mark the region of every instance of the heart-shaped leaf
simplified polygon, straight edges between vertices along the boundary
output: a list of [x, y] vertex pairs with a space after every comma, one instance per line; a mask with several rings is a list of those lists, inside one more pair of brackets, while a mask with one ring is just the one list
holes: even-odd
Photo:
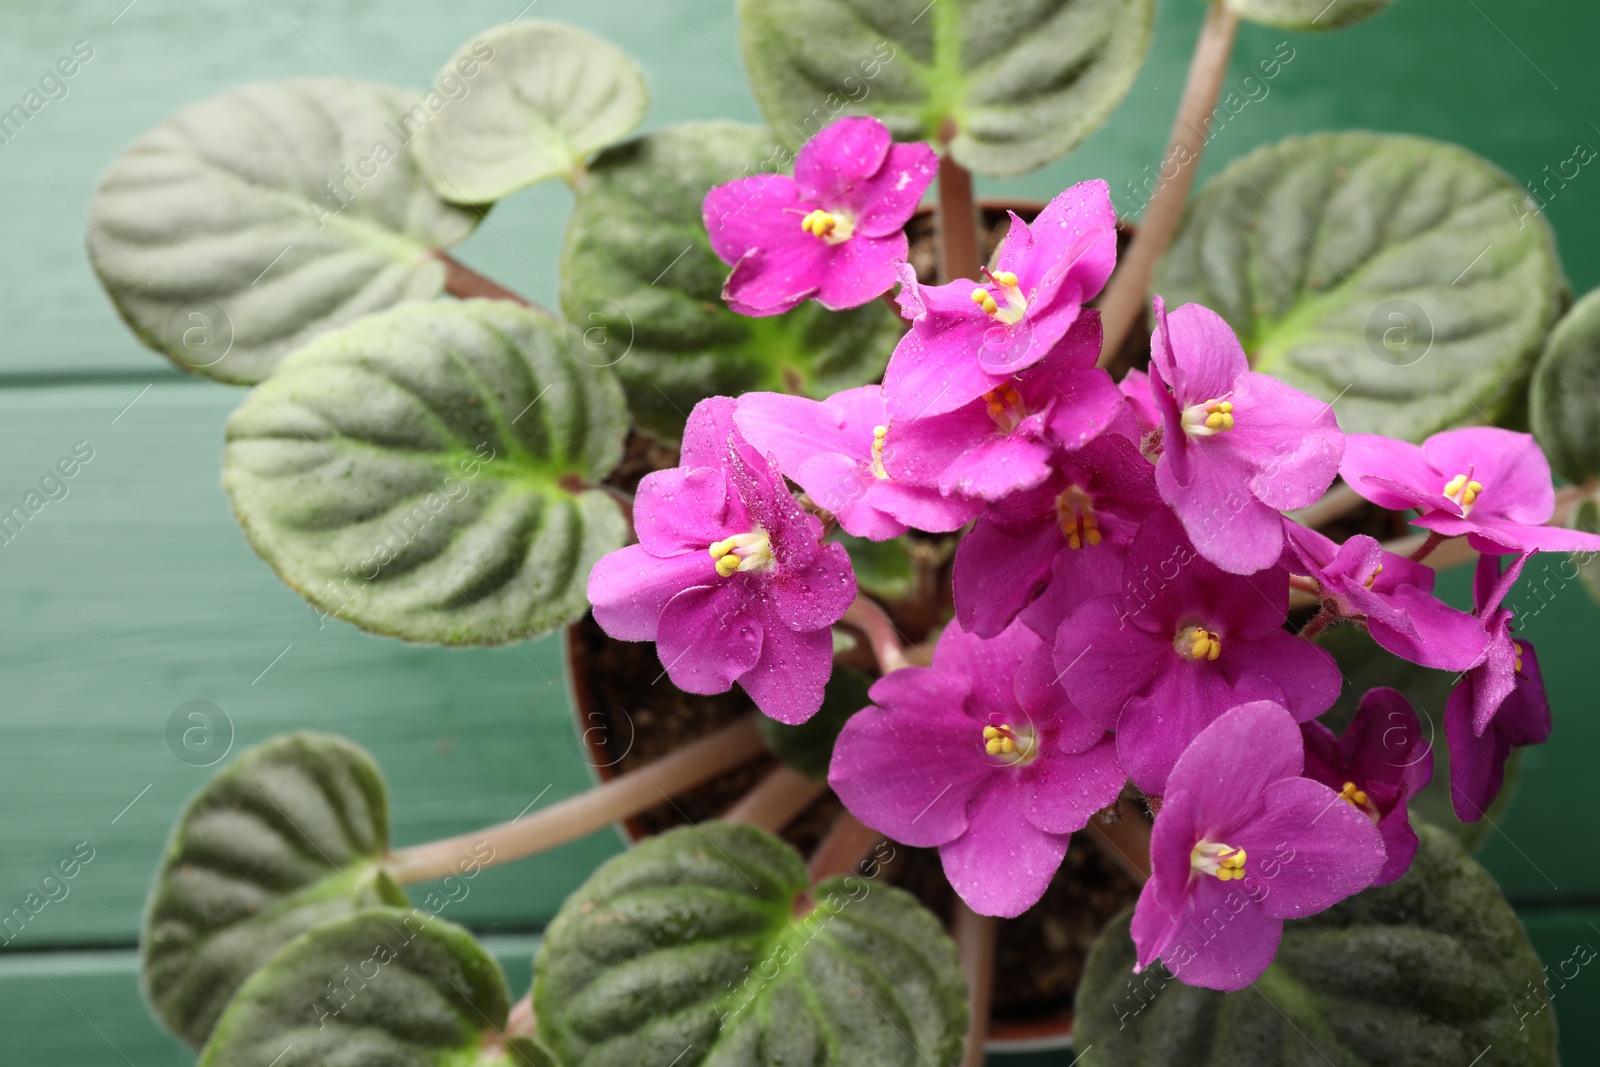
[[816, 1066], [947, 1067], [960, 1059], [967, 1020], [965, 987], [954, 944], [932, 915], [902, 891], [854, 877], [827, 879], [810, 892], [815, 908], [795, 907], [806, 889], [806, 870], [797, 853], [772, 835], [748, 826], [713, 823], [675, 830], [649, 840], [602, 866], [566, 903], [548, 929], [535, 965], [534, 1002], [541, 1035], [565, 1067], [624, 1067], [673, 1061], [677, 1067], [809, 1064]]
[[284, 356], [321, 333], [402, 302], [433, 298], [443, 290], [446, 271], [434, 253], [468, 237], [479, 216], [438, 200], [417, 169], [407, 143], [431, 113], [415, 92], [331, 79], [304, 79], [250, 85], [188, 106], [126, 148], [103, 176], [89, 208], [87, 239], [90, 262], [120, 314], [145, 345], [165, 354], [180, 367], [225, 382], [251, 384], [264, 379]]
[[[1276, 961], [1252, 987], [1232, 994], [1184, 986], [1158, 963], [1136, 976], [1128, 911], [1110, 925], [1091, 952], [1075, 999], [1078, 1047], [1093, 1046], [1103, 1062], [1124, 1067], [1381, 1067], [1464, 1067], [1493, 1047], [1492, 1062], [1505, 1067], [1550, 1067], [1557, 1063], [1553, 1012], [1535, 990], [1544, 991], [1544, 973], [1524, 931], [1490, 876], [1446, 833], [1421, 825], [1421, 846], [1410, 873], [1392, 885], [1366, 891], [1318, 915], [1287, 923]], [[1205, 920], [1226, 937], [1226, 916]]]
[[574, 353], [582, 347], [560, 322], [503, 301], [469, 301], [405, 305], [325, 336], [284, 361], [277, 374], [253, 391], [228, 421], [223, 480], [252, 545], [283, 579], [324, 612], [372, 631], [423, 643], [494, 645], [544, 634], [584, 613], [588, 572], [599, 557], [623, 544], [627, 525], [615, 501], [595, 486], [618, 462], [628, 419], [620, 389], [609, 370], [585, 365]]
[[292, 938], [324, 920], [381, 904], [406, 905], [406, 894], [376, 865], [388, 846], [388, 808], [384, 782], [370, 755], [350, 742], [328, 735], [301, 733], [275, 738], [240, 755], [190, 801], [173, 832], [146, 911], [141, 939], [142, 978], [147, 998], [165, 1025], [196, 1049], [203, 1044], [230, 998], [251, 973]]
[[1247, 20], [1292, 29], [1315, 31], [1328, 30], [1344, 26], [1377, 13], [1387, 6], [1390, 0], [1228, 0], [1228, 6]]
[[1555, 471], [1570, 482], [1581, 483], [1600, 473], [1600, 289], [1585, 296], [1563, 317], [1552, 332], [1531, 382], [1530, 407], [1532, 430]]
[[1171, 306], [1196, 301], [1221, 313], [1242, 340], [1253, 366], [1332, 403], [1342, 429], [1419, 440], [1451, 425], [1497, 417], [1520, 393], [1559, 306], [1564, 283], [1551, 232], [1521, 185], [1480, 158], [1456, 146], [1405, 136], [1350, 131], [1291, 138], [1245, 156], [1214, 178], [1188, 210], [1182, 229], [1156, 274], [1156, 289]]
[[294, 939], [244, 984], [224, 1014], [199, 1060], [200, 1067], [326, 1067], [333, 1064], [382, 1064], [386, 1067], [554, 1067], [548, 1055], [527, 1039], [502, 1040], [511, 1002], [499, 964], [464, 929], [419, 909], [381, 908], [325, 923]]
[[1133, 84], [1152, 38], [1154, 0], [1023, 0], [1002, 6], [979, 0], [740, 0], [741, 42], [757, 98], [768, 120], [790, 147], [797, 147], [840, 114], [869, 114], [887, 124], [900, 139], [947, 142], [956, 162], [981, 173], [1002, 176], [1026, 172], [1063, 157], [1102, 125]]
[[556, 176], [576, 176], [589, 155], [630, 135], [648, 111], [649, 91], [644, 73], [628, 54], [590, 33], [562, 23], [528, 19], [493, 28], [457, 50], [435, 81], [436, 92], [444, 92], [446, 103], [417, 136], [416, 154], [440, 196], [458, 203], [485, 203], [497, 200], [523, 187]]
[[677, 437], [694, 403], [710, 395], [735, 395], [752, 390], [799, 392], [818, 398], [877, 379], [904, 327], [891, 307], [880, 301], [845, 312], [830, 312], [811, 302], [781, 316], [748, 319], [726, 308], [720, 293], [730, 268], [713, 253], [700, 210], [711, 187], [775, 167], [772, 135], [762, 127], [716, 121], [669, 127], [609, 150], [597, 158], [581, 188], [567, 231], [561, 261], [561, 305], [570, 323], [581, 333], [588, 362], [614, 368], [623, 382], [637, 423], [661, 434]]

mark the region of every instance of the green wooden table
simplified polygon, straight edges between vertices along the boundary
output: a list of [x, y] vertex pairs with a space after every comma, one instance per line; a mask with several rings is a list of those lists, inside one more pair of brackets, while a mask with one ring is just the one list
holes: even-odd
[[[0, 1042], [6, 1062], [165, 1067], [192, 1059], [150, 1022], [137, 994], [135, 949], [139, 912], [165, 833], [183, 801], [211, 773], [178, 760], [167, 743], [167, 722], [181, 703], [208, 699], [227, 713], [235, 750], [292, 727], [335, 730], [371, 748], [391, 775], [398, 844], [460, 831], [574, 794], [589, 780], [571, 731], [555, 640], [495, 651], [424, 650], [365, 636], [334, 620], [324, 625], [247, 550], [218, 484], [222, 421], [244, 393], [183, 377], [134, 342], [104, 300], [83, 258], [83, 212], [99, 171], [121, 146], [183, 104], [249, 80], [323, 73], [423, 86], [458, 42], [519, 14], [522, 4], [282, 0], [75, 0], [55, 5], [8, 5], [0, 20], [0, 111], [21, 99], [58, 57], [93, 51], [56, 98], [0, 145], [0, 201], [7, 205], [0, 265], [0, 511], [21, 499], [53, 462], [76, 446], [94, 451], [63, 499], [52, 501], [0, 550], [0, 814], [0, 914], [23, 902], [49, 868], [87, 844], [94, 854], [63, 898], [49, 904], [0, 950]], [[1234, 83], [1286, 41], [1293, 56], [1276, 79], [1213, 138], [1206, 173], [1262, 143], [1310, 129], [1363, 127], [1425, 134], [1465, 144], [1526, 182], [1541, 182], [1583, 142], [1600, 146], [1600, 66], [1592, 58], [1600, 11], [1547, 0], [1400, 0], [1388, 14], [1327, 38], [1246, 27], [1236, 45]], [[1579, 941], [1600, 945], [1600, 863], [1592, 827], [1600, 811], [1600, 723], [1590, 691], [1599, 612], [1578, 587], [1551, 580], [1545, 608], [1524, 629], [1541, 648], [1557, 716], [1554, 743], [1529, 754], [1518, 799], [1482, 854], [1517, 906], [1547, 963], [1566, 959]], [[757, 115], [741, 70], [730, 0], [533, 0], [524, 14], [585, 24], [631, 50], [649, 70], [656, 96], [650, 123]], [[983, 194], [1044, 197], [1079, 179], [1106, 176], [1127, 211], [1144, 168], [1158, 163], [1203, 7], [1197, 0], [1164, 0], [1150, 61], [1112, 124], [1070, 159], [1022, 179], [980, 183]], [[450, 916], [487, 933], [520, 993], [537, 932], [583, 875], [619, 845], [604, 832], [478, 881]], [[553, 301], [557, 247], [570, 196], [549, 185], [504, 202], [460, 253], [469, 263], [543, 303]], [[1600, 284], [1600, 170], [1588, 168], [1545, 198], [1576, 291]], [[1586, 968], [1556, 995], [1567, 1063], [1600, 1061], [1600, 973]]]

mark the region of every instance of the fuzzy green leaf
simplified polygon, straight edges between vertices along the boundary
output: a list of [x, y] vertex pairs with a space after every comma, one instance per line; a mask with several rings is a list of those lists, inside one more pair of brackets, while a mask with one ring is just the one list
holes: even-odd
[[602, 153], [583, 184], [566, 235], [561, 261], [561, 306], [584, 342], [584, 357], [592, 364], [612, 367], [622, 381], [637, 423], [665, 436], [677, 437], [694, 403], [711, 395], [734, 395], [753, 390], [799, 392], [818, 398], [877, 379], [904, 327], [892, 309], [879, 300], [847, 312], [831, 312], [812, 302], [779, 317], [751, 318], [735, 314], [722, 302], [721, 289], [730, 269], [712, 252], [700, 208], [707, 192], [716, 185], [774, 168], [771, 132], [757, 126], [714, 121], [669, 127]]
[[408, 903], [404, 892], [376, 865], [388, 846], [388, 805], [382, 776], [369, 754], [347, 741], [327, 735], [300, 733], [275, 738], [240, 755], [192, 799], [173, 830], [145, 915], [141, 940], [142, 980], [146, 997], [163, 1023], [194, 1048], [203, 1044], [230, 998], [251, 973], [292, 938], [320, 922], [371, 906]]
[[573, 620], [587, 609], [586, 582], [595, 561], [624, 542], [627, 525], [614, 499], [594, 487], [618, 462], [628, 419], [619, 386], [608, 370], [587, 365], [575, 354], [582, 345], [564, 326], [540, 314], [504, 302], [470, 301], [405, 306], [328, 335], [288, 358], [273, 377], [253, 391], [228, 422], [223, 481], [251, 544], [284, 580], [324, 612], [375, 632], [429, 643], [493, 645], [537, 636]]
[[1504, 1067], [1553, 1067], [1557, 1062], [1553, 1011], [1530, 991], [1545, 987], [1541, 965], [1514, 913], [1490, 877], [1447, 833], [1423, 824], [1419, 851], [1410, 873], [1390, 886], [1369, 890], [1316, 916], [1287, 923], [1277, 959], [1251, 988], [1227, 994], [1183, 985], [1159, 965], [1134, 976], [1135, 953], [1126, 912], [1106, 929], [1089, 956], [1076, 998], [1077, 1041], [1116, 1067], [1427, 1067], [1464, 1067], [1493, 1047], [1493, 1062]]
[[566, 903], [548, 929], [535, 965], [534, 1004], [541, 1035], [566, 1067], [628, 1067], [677, 1059], [677, 1067], [767, 1067], [800, 1063], [823, 1067], [950, 1067], [960, 1059], [967, 1022], [965, 987], [954, 944], [932, 915], [902, 891], [854, 877], [825, 880], [813, 890], [816, 909], [797, 917], [794, 905], [806, 888], [806, 868], [794, 850], [768, 833], [743, 825], [713, 823], [664, 833], [607, 862]]
[[418, 135], [416, 153], [439, 196], [457, 203], [485, 203], [498, 200], [521, 188], [552, 177], [578, 174], [589, 155], [630, 135], [648, 112], [649, 91], [644, 72], [627, 53], [588, 32], [556, 21], [524, 20], [492, 28], [457, 50], [436, 80], [435, 87], [456, 91]]
[[551, 1059], [531, 1041], [484, 1043], [504, 1030], [511, 1001], [498, 963], [462, 928], [421, 910], [382, 908], [322, 924], [289, 943], [243, 986], [221, 1018], [199, 1061], [199, 1067], [327, 1067], [334, 1064], [379, 1064], [390, 1067], [553, 1067]]
[[1371, 16], [1387, 7], [1391, 0], [1228, 0], [1228, 6], [1247, 20], [1290, 29], [1310, 31], [1320, 31], [1338, 28]]
[[1021, 174], [1063, 157], [1103, 124], [1134, 83], [1152, 37], [1154, 0], [1017, 0], [1004, 6], [981, 0], [740, 0], [741, 41], [757, 98], [770, 123], [790, 147], [796, 148], [840, 114], [868, 114], [886, 123], [901, 140], [949, 141], [955, 161], [982, 174]]
[[1585, 296], [1562, 318], [1553, 331], [1533, 377], [1530, 398], [1530, 413], [1533, 432], [1556, 472], [1571, 482], [1581, 483], [1600, 474], [1600, 289]]
[[183, 368], [223, 382], [253, 384], [267, 377], [282, 357], [329, 330], [406, 301], [427, 300], [442, 292], [446, 272], [434, 253], [468, 237], [479, 216], [439, 201], [415, 166], [401, 122], [416, 107], [429, 112], [412, 91], [335, 79], [304, 79], [249, 85], [186, 107], [122, 151], [102, 178], [89, 208], [87, 238], [90, 262], [120, 315], [143, 342]]
[[1343, 429], [1418, 440], [1452, 425], [1498, 417], [1517, 399], [1558, 311], [1564, 284], [1550, 229], [1516, 181], [1462, 148], [1409, 136], [1348, 132], [1292, 138], [1258, 150], [1215, 176], [1189, 209], [1179, 235], [1157, 271], [1155, 290], [1173, 307], [1194, 301], [1218, 311], [1235, 330], [1256, 368], [1331, 403]]

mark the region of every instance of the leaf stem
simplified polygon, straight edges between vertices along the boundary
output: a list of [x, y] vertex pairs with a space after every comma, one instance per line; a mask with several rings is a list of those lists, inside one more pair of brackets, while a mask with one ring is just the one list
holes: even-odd
[[940, 269], [943, 283], [961, 278], [976, 279], [982, 264], [979, 247], [977, 210], [971, 173], [954, 160], [947, 141], [939, 160], [937, 218]]
[[[688, 744], [655, 761], [530, 815], [474, 832], [393, 851], [384, 862], [385, 869], [402, 885], [423, 882], [456, 873], [465, 865], [493, 866], [530, 856], [580, 837], [643, 811], [746, 762], [766, 750], [753, 713], [713, 733]], [[493, 851], [485, 861], [480, 854], [485, 844]]]
[[1424, 560], [1449, 539], [1446, 535], [1434, 531], [1429, 533], [1424, 542], [1411, 553], [1409, 558], [1414, 561], [1420, 562]]
[[840, 621], [860, 629], [868, 638], [881, 672], [887, 674], [909, 664], [893, 623], [879, 605], [859, 592], [856, 599], [850, 606]]
[[961, 965], [967, 977], [969, 989], [970, 1020], [965, 1053], [961, 1067], [983, 1067], [985, 1060], [985, 1047], [991, 1014], [997, 928], [995, 917], [978, 915], [962, 899], [956, 897], [953, 935], [959, 950]]
[[1307, 640], [1312, 640], [1334, 623], [1345, 617], [1331, 602], [1327, 604], [1298, 631], [1298, 636]]
[[798, 817], [828, 790], [828, 782], [812, 779], [786, 765], [779, 765], [720, 817], [724, 821], [745, 823], [776, 834]]
[[432, 254], [444, 265], [446, 273], [445, 291], [460, 299], [484, 298], [506, 301], [544, 313], [552, 318], [556, 317], [550, 310], [534, 303], [473, 270], [442, 250], [435, 249]]
[[1331, 488], [1322, 498], [1312, 505], [1287, 513], [1287, 517], [1309, 528], [1318, 529], [1342, 517], [1363, 505], [1366, 500], [1348, 485], [1341, 483]]
[[1240, 17], [1222, 0], [1214, 0], [1201, 29], [1161, 170], [1177, 162], [1177, 172], [1169, 179], [1160, 174], [1161, 181], [1142, 218], [1131, 245], [1111, 279], [1099, 305], [1104, 333], [1100, 366], [1109, 365], [1144, 311], [1156, 263], [1166, 250], [1176, 232], [1208, 138], [1208, 129], [1226, 73]]

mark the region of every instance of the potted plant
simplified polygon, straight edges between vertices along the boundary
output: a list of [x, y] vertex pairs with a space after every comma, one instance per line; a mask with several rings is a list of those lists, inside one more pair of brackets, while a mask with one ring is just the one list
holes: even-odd
[[[517, 21], [466, 43], [423, 94], [316, 78], [248, 86], [186, 108], [117, 157], [90, 206], [89, 257], [119, 312], [141, 339], [192, 372], [255, 387], [228, 422], [223, 482], [253, 548], [322, 614], [410, 642], [501, 645], [566, 628], [569, 686], [596, 787], [527, 817], [448, 840], [391, 850], [384, 778], [364, 751], [329, 735], [289, 734], [243, 754], [195, 797], [175, 828], [145, 917], [143, 976], [155, 1013], [213, 1065], [349, 1062], [975, 1063], [990, 1046], [1096, 1045], [1111, 1063], [1151, 1062], [1247, 1033], [1312, 1032], [1352, 1056], [1431, 1064], [1492, 1043], [1513, 1063], [1554, 1063], [1552, 1017], [1504, 1017], [1481, 1006], [1541, 976], [1515, 915], [1461, 844], [1498, 801], [1508, 758], [1550, 731], [1534, 649], [1516, 636], [1507, 594], [1533, 551], [1592, 551], [1593, 413], [1569, 383], [1594, 373], [1592, 300], [1570, 310], [1552, 235], [1514, 182], [1460, 148], [1360, 131], [1296, 137], [1242, 159], [1188, 198], [1240, 18], [1325, 29], [1375, 12], [1382, 3], [1216, 2], [1203, 27], [1167, 157], [1138, 230], [1117, 221], [1104, 183], [1082, 182], [1042, 205], [978, 205], [971, 174], [1015, 174], [1061, 157], [1109, 117], [1149, 43], [1150, 0], [1060, 5], [1026, 26], [996, 27], [961, 5], [891, 5], [868, 25], [818, 4], [740, 0], [743, 47], [768, 127], [696, 122], [631, 138], [649, 104], [643, 72], [611, 44], [557, 22]], [[513, 1006], [494, 961], [441, 913], [465, 880], [616, 822], [634, 843], [569, 898], [542, 943], [531, 1000]], [[558, 312], [536, 307], [448, 255], [502, 197], [553, 178], [572, 185]], [[1471, 613], [1433, 596], [1434, 569], [1477, 559]], [[1439, 746], [1412, 706], [1435, 691], [1445, 709]], [[1483, 425], [1529, 412], [1535, 436]], [[1545, 452], [1576, 488], [1553, 491]], [[1403, 974], [1457, 975], [1420, 991]], [[1259, 1062], [1297, 1062], [1268, 1040]]]

